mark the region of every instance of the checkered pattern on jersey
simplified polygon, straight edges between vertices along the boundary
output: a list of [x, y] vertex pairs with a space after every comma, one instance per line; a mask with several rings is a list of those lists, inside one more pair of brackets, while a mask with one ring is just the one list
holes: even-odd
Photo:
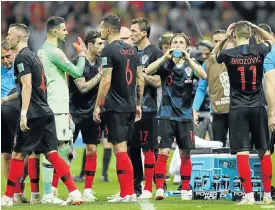
[[188, 121], [192, 120], [192, 90], [194, 75], [193, 70], [186, 62], [180, 67], [174, 66], [170, 69], [168, 63], [165, 63], [163, 69], [160, 73], [162, 81], [162, 99], [159, 111], [158, 112], [157, 118], [162, 119], [167, 119], [177, 121]]

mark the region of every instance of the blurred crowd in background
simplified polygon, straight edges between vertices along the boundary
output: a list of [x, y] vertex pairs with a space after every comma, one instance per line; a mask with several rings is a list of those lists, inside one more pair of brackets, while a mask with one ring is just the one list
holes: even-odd
[[[62, 48], [70, 59], [76, 54], [71, 44], [76, 40], [77, 36], [84, 37], [88, 30], [98, 30], [101, 19], [108, 13], [115, 13], [120, 17], [124, 26], [130, 27], [132, 18], [141, 17], [146, 17], [151, 22], [152, 26], [151, 34], [150, 38], [152, 43], [157, 44], [159, 38], [165, 31], [184, 32], [191, 37], [192, 44], [195, 44], [199, 38], [199, 35], [194, 24], [190, 11], [189, 11], [185, 1], [169, 2], [129, 1], [113, 2], [101, 2], [89, 1], [83, 2], [79, 1], [71, 2], [60, 1], [56, 2], [25, 2], [1, 1], [1, 39], [6, 37], [9, 24], [16, 23], [23, 23], [29, 26], [31, 33], [29, 47], [36, 52], [42, 44], [46, 38], [45, 23], [49, 17], [54, 15], [61, 16], [65, 18], [69, 35], [66, 42]], [[195, 1], [190, 3], [193, 11], [192, 12], [196, 19], [203, 35], [203, 38], [210, 40], [213, 30], [220, 28], [225, 28], [231, 23], [243, 19], [259, 24], [263, 22], [269, 24], [275, 32], [275, 2], [258, 1], [258, 2], [245, 1], [241, 2], [227, 2], [229, 1], [217, 2]]]

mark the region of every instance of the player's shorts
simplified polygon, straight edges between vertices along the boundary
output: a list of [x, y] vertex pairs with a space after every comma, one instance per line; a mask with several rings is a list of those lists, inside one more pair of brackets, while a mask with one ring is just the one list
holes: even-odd
[[33, 152], [37, 153], [35, 154], [45, 153], [53, 150], [57, 150], [58, 144], [55, 121], [53, 115], [49, 116], [46, 116], [37, 118], [29, 119], [28, 118], [27, 124], [30, 129], [26, 132], [22, 132], [19, 125], [19, 123], [17, 127], [17, 135], [15, 139], [14, 152], [22, 153], [25, 155], [30, 154]]
[[100, 125], [93, 120], [93, 116], [92, 115], [90, 116], [76, 115], [78, 116], [73, 115], [72, 118], [75, 124], [74, 141], [76, 140], [80, 131], [81, 131], [83, 142], [83, 143], [88, 144], [92, 144], [96, 145], [100, 143], [101, 130]]
[[11, 153], [13, 148], [15, 133], [16, 135], [16, 128], [19, 121], [20, 114], [20, 110], [13, 107], [14, 106], [9, 106], [8, 102], [4, 102], [6, 103], [1, 106], [1, 153]]
[[55, 121], [56, 127], [57, 137], [59, 141], [69, 141], [73, 138], [73, 134], [70, 128], [69, 114], [54, 114]]
[[121, 143], [125, 141], [127, 142], [132, 139], [133, 134], [134, 130], [135, 119], [136, 113], [134, 112], [119, 112], [109, 111], [104, 113], [107, 125], [108, 131], [108, 141], [114, 145]]
[[[268, 127], [268, 120], [267, 113], [265, 107], [248, 107], [245, 108], [230, 109], [229, 114], [230, 149], [232, 154], [239, 152], [252, 150], [254, 144], [257, 150], [269, 150], [270, 140], [269, 132]], [[251, 137], [250, 135], [251, 132]]]
[[174, 138], [175, 136], [179, 149], [187, 149], [185, 150], [194, 149], [195, 147], [195, 142], [194, 127], [193, 122], [179, 121], [175, 121], [163, 119], [159, 119], [159, 131], [160, 141], [159, 148], [163, 149], [166, 148], [171, 148]]
[[133, 138], [130, 142], [129, 140], [129, 145], [132, 149], [133, 148], [154, 149], [158, 147], [157, 135], [158, 131], [158, 122], [156, 118], [157, 114], [156, 112], [144, 112], [143, 111], [141, 120], [135, 123], [135, 128]]

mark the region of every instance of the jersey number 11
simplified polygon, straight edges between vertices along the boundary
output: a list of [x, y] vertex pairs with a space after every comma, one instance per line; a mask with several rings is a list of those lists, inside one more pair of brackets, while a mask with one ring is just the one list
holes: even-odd
[[[255, 90], [256, 88], [257, 77], [256, 66], [250, 66], [249, 70], [252, 71], [252, 90]], [[246, 89], [245, 71], [245, 69], [244, 69], [245, 67], [238, 67], [238, 71], [240, 71], [241, 76], [242, 90], [245, 91]]]

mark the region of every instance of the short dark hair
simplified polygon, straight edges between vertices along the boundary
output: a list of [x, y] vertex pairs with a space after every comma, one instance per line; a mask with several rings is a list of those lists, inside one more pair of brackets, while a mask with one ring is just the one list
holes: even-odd
[[132, 24], [138, 24], [141, 31], [146, 31], [147, 33], [147, 38], [149, 38], [151, 30], [151, 26], [149, 22], [146, 18], [140, 17], [141, 18], [136, 18], [132, 20]]
[[273, 34], [271, 27], [267, 24], [266, 23], [262, 23], [258, 25], [260, 28], [271, 34]]
[[170, 46], [174, 38], [179, 36], [184, 38], [186, 42], [186, 45], [189, 46], [190, 44], [190, 38], [184, 33], [175, 33], [171, 39], [170, 40]]
[[12, 24], [8, 27], [10, 28], [15, 27], [20, 30], [24, 32], [28, 38], [30, 35], [30, 31], [28, 27], [24, 24], [20, 23], [15, 23], [13, 24]]
[[250, 37], [252, 30], [251, 32], [251, 28], [248, 22], [246, 21], [238, 21], [235, 26], [235, 33], [237, 37], [239, 37], [247, 39]]
[[108, 25], [106, 26], [109, 27], [115, 30], [119, 33], [121, 28], [121, 21], [119, 17], [113, 14], [110, 14], [108, 15], [102, 19], [104, 25]]
[[10, 50], [7, 40], [3, 40], [1, 43], [1, 48], [8, 51], [9, 50]]
[[218, 34], [225, 34], [226, 32], [226, 30], [222, 29], [219, 29], [215, 30], [212, 36]]
[[59, 27], [60, 24], [65, 23], [65, 22], [64, 18], [56, 16], [54, 16], [50, 17], [47, 21], [46, 26], [47, 33], [48, 32], [53, 29]]
[[85, 42], [84, 40], [86, 47], [87, 47], [89, 43], [90, 43], [94, 44], [96, 39], [99, 38], [100, 38], [100, 33], [96, 31], [89, 31], [85, 37]]

